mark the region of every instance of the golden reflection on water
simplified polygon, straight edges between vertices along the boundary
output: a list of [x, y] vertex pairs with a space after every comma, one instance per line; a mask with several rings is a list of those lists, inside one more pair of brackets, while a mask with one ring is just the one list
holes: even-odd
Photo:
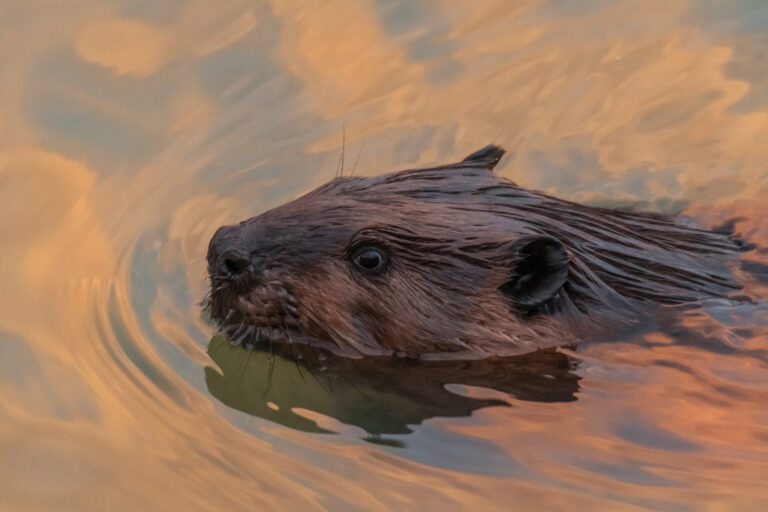
[[[493, 140], [511, 150], [499, 171], [519, 183], [580, 201], [644, 205], [654, 210], [687, 212], [710, 227], [742, 215], [736, 230], [763, 249], [767, 246], [768, 68], [762, 53], [768, 28], [768, 6], [747, 2], [701, 4], [685, 0], [570, 3], [551, 1], [375, 1], [165, 2], [85, 0], [77, 3], [50, 1], [0, 3], [0, 283], [0, 508], [12, 510], [149, 509], [388, 510], [529, 509], [759, 509], [768, 504], [768, 291], [765, 251], [746, 254], [743, 272], [752, 305], [706, 304], [700, 311], [670, 311], [653, 333], [575, 349], [566, 392], [577, 400], [521, 400], [519, 391], [465, 383], [434, 396], [449, 400], [434, 410], [395, 392], [384, 399], [387, 408], [411, 408], [410, 434], [355, 421], [333, 393], [308, 401], [297, 376], [275, 378], [301, 399], [290, 408], [210, 385], [220, 375], [238, 380], [239, 370], [216, 362], [211, 328], [201, 318], [199, 302], [206, 292], [204, 253], [215, 227], [274, 206], [334, 176], [344, 124], [346, 169], [365, 174], [451, 161]], [[478, 402], [500, 398], [512, 407], [479, 407]], [[313, 435], [314, 426], [338, 433]]]

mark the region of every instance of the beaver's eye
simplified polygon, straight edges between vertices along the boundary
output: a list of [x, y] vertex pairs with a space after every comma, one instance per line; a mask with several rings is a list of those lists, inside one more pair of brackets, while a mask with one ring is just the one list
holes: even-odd
[[365, 247], [357, 251], [354, 257], [355, 264], [360, 268], [367, 271], [380, 270], [384, 265], [385, 261], [385, 257], [382, 251], [379, 248]]

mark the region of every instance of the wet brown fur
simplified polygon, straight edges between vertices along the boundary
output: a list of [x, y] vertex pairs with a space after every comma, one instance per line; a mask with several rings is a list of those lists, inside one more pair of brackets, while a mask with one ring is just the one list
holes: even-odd
[[[235, 343], [249, 345], [273, 343], [309, 343], [346, 355], [387, 355], [474, 358], [496, 355], [510, 355], [577, 342], [582, 338], [634, 323], [654, 305], [693, 302], [710, 297], [721, 297], [738, 288], [727, 262], [744, 247], [728, 235], [686, 226], [669, 217], [584, 206], [525, 189], [492, 173], [504, 150], [490, 145], [456, 164], [397, 172], [376, 177], [340, 177], [293, 201], [234, 226], [222, 228], [212, 240], [208, 256], [211, 281], [210, 313]], [[504, 287], [520, 258], [515, 243], [527, 236], [549, 236], [561, 241], [570, 260], [566, 282], [549, 300], [530, 308], [520, 308]], [[376, 246], [384, 249], [389, 258], [384, 271], [374, 274], [361, 273], [352, 262], [353, 251], [362, 246]], [[227, 279], [219, 270], [223, 251], [235, 251], [252, 264], [247, 274], [236, 280]]]

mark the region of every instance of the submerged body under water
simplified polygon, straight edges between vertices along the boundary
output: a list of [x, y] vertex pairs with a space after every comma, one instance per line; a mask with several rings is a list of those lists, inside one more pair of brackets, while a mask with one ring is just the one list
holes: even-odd
[[[0, 82], [0, 492], [2, 510], [424, 510], [763, 510], [768, 504], [768, 150], [768, 67], [764, 60], [768, 7], [759, 2], [613, 1], [436, 2], [406, 1], [254, 2], [87, 0], [78, 3], [0, 2], [0, 46], [6, 48]], [[314, 352], [286, 354], [277, 345], [250, 352], [231, 345], [201, 313], [200, 300], [208, 290], [205, 249], [216, 228], [265, 212], [342, 174], [368, 176], [457, 160], [490, 140], [510, 150], [495, 172], [526, 188], [588, 205], [685, 215], [708, 230], [731, 222], [735, 234], [755, 246], [731, 264], [743, 287], [722, 297], [664, 306], [631, 329], [595, 340], [520, 356], [464, 361], [350, 359]]]

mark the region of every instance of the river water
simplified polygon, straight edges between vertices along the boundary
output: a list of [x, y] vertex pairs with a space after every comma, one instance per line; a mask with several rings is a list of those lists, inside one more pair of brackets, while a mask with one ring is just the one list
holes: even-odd
[[[0, 462], [0, 510], [485, 510], [767, 510], [768, 499], [768, 3], [758, 0], [474, 0], [280, 0], [257, 2], [246, 0], [0, 0]], [[362, 175], [453, 162], [492, 141], [510, 150], [496, 171], [522, 185], [576, 201], [685, 214], [710, 227], [737, 217], [736, 231], [757, 246], [739, 264], [746, 301], [711, 300], [696, 308], [668, 308], [647, 329], [617, 339], [495, 365], [450, 365], [387, 375], [343, 362], [317, 376], [284, 359], [232, 349], [206, 321], [199, 305], [207, 290], [204, 254], [216, 227], [257, 214], [333, 178], [343, 150], [346, 168]]]

